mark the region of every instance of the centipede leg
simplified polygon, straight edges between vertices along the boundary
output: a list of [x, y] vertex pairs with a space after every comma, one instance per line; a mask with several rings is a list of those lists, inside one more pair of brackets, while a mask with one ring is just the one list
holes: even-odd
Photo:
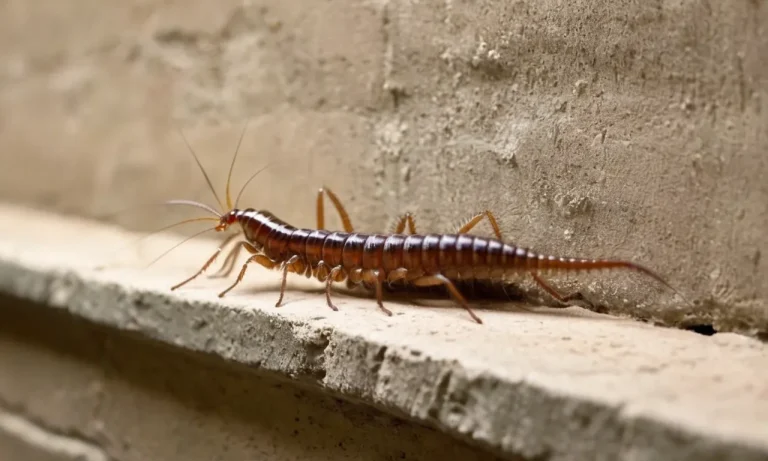
[[499, 240], [503, 239], [501, 231], [497, 221], [493, 214], [490, 210], [486, 210], [482, 212], [477, 214], [472, 218], [456, 232], [460, 234], [467, 233], [473, 228], [481, 221], [483, 217], [487, 217], [495, 235]]
[[288, 261], [283, 264], [282, 273], [282, 277], [281, 288], [278, 301], [276, 302], [275, 307], [280, 307], [283, 299], [287, 281], [287, 276], [289, 267], [299, 260], [299, 256], [294, 254]]
[[537, 274], [535, 272], [531, 272], [530, 274], [539, 286], [555, 299], [561, 303], [566, 304], [570, 301], [575, 300], [584, 300], [583, 295], [579, 292], [572, 293], [568, 295], [564, 295], [560, 294], [557, 290], [552, 287], [542, 278]]
[[[320, 282], [325, 282], [329, 274], [331, 269], [329, 267], [325, 262], [321, 260], [316, 265], [314, 269], [312, 269], [312, 276], [316, 277]], [[322, 274], [325, 273], [326, 278], [322, 278]]]
[[[216, 251], [196, 273], [190, 277], [183, 281], [171, 287], [172, 291], [177, 289], [190, 282], [196, 278], [200, 275], [214, 262], [217, 257], [221, 252], [224, 246], [229, 240], [229, 238], [223, 242]], [[251, 245], [246, 242], [241, 242], [237, 245]]]
[[317, 229], [321, 230], [325, 230], [324, 219], [324, 204], [323, 195], [326, 194], [334, 205], [342, 221], [344, 231], [350, 233], [354, 231], [348, 214], [338, 197], [329, 189], [324, 187], [319, 189], [317, 197], [317, 202], [316, 206], [317, 212]]
[[[498, 222], [493, 213], [489, 209], [475, 215], [465, 224], [458, 230], [458, 234], [467, 233], [481, 221], [483, 217], [487, 217], [495, 235], [499, 239], [503, 239], [502, 234]], [[398, 234], [403, 233], [407, 224], [410, 234], [416, 234], [415, 223], [415, 219], [412, 213], [408, 212], [399, 217], [398, 220], [393, 228], [393, 233]]]
[[375, 287], [376, 291], [377, 303], [379, 307], [386, 315], [391, 316], [394, 314], [383, 305], [383, 301], [382, 284], [384, 280], [384, 273], [378, 270], [375, 270], [371, 272], [374, 279], [375, 277]]
[[332, 303], [331, 298], [331, 287], [334, 280], [338, 273], [342, 270], [342, 266], [336, 266], [330, 271], [325, 281], [326, 285], [326, 297], [328, 306], [334, 311], [338, 311], [338, 308]]
[[[248, 259], [243, 265], [241, 270], [235, 282], [229, 287], [223, 291], [218, 295], [220, 298], [224, 296], [242, 281], [248, 266], [250, 263], [255, 262], [259, 264], [268, 269], [272, 269], [280, 263], [272, 260], [265, 255], [261, 254], [255, 254]], [[255, 248], [252, 249], [255, 251]]]
[[[215, 273], [208, 276], [211, 278], [219, 278], [228, 276], [234, 268], [237, 258], [242, 250], [242, 246], [236, 244], [228, 253], [220, 269]], [[225, 247], [241, 234], [237, 233], [227, 238], [221, 245], [222, 249]]]
[[407, 223], [410, 234], [416, 234], [415, 221], [413, 215], [409, 212], [407, 212], [401, 216], [400, 216], [393, 229], [393, 234], [402, 234], [404, 231]]
[[465, 298], [461, 294], [454, 284], [447, 278], [440, 274], [435, 274], [421, 277], [411, 280], [412, 283], [417, 286], [429, 286], [444, 285], [457, 302], [461, 305], [478, 324], [483, 324], [482, 320], [475, 314], [469, 306]]
[[[483, 217], [487, 217], [495, 235], [499, 240], [503, 239], [501, 232], [496, 219], [492, 212], [486, 209], [485, 211], [476, 215], [468, 222], [458, 230], [460, 234], [469, 232], [473, 228], [481, 221]], [[562, 303], [566, 304], [568, 301], [584, 299], [582, 294], [578, 292], [567, 295], [562, 295], [552, 287], [542, 278], [534, 272], [529, 272], [538, 285], [554, 298]]]
[[392, 283], [401, 281], [406, 279], [408, 275], [408, 270], [405, 268], [399, 268], [389, 272], [387, 276], [386, 281], [390, 287], [392, 287]]

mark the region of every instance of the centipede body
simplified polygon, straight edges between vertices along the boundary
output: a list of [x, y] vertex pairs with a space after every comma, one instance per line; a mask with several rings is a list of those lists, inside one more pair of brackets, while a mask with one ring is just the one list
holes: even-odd
[[[282, 272], [282, 284], [276, 306], [282, 305], [289, 273], [317, 279], [325, 284], [326, 303], [332, 310], [337, 310], [330, 296], [333, 282], [346, 282], [348, 287], [362, 286], [374, 290], [379, 308], [389, 316], [393, 313], [383, 305], [383, 287], [424, 287], [443, 286], [477, 323], [482, 323], [457, 287], [468, 281], [499, 283], [512, 273], [529, 273], [538, 285], [557, 300], [563, 302], [573, 299], [575, 295], [562, 296], [541, 277], [545, 273], [624, 268], [643, 273], [675, 291], [668, 283], [653, 271], [630, 261], [603, 259], [588, 259], [545, 255], [504, 241], [495, 216], [488, 210], [478, 213], [454, 233], [417, 234], [413, 215], [407, 214], [400, 217], [393, 233], [355, 233], [349, 216], [337, 196], [327, 188], [319, 189], [317, 197], [317, 228], [296, 228], [268, 211], [237, 207], [242, 191], [233, 203], [230, 193], [230, 181], [235, 158], [232, 162], [226, 190], [226, 208], [218, 198], [207, 175], [195, 156], [197, 162], [222, 209], [222, 214], [207, 205], [187, 201], [182, 204], [195, 206], [216, 215], [208, 219], [218, 222], [214, 230], [222, 232], [235, 226], [237, 233], [227, 238], [197, 273], [171, 288], [176, 289], [193, 280], [205, 271], [231, 242], [235, 241], [221, 269], [225, 275], [233, 270], [236, 258], [243, 249], [250, 255], [233, 283], [218, 295], [222, 297], [242, 281], [249, 266], [253, 263]], [[331, 201], [339, 215], [344, 229], [335, 231], [325, 229], [324, 197]], [[495, 237], [484, 237], [469, 233], [485, 217], [493, 229]], [[246, 183], [254, 179], [254, 174]]]

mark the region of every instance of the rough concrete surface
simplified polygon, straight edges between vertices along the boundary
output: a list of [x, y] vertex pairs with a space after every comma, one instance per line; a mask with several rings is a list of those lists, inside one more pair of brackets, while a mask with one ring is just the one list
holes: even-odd
[[[138, 269], [177, 239], [152, 238], [102, 270], [93, 268], [112, 258], [115, 245], [130, 240], [125, 232], [5, 205], [0, 212], [0, 290], [8, 295], [57, 308], [87, 320], [140, 335], [192, 351], [209, 353], [273, 375], [287, 377], [431, 426], [498, 453], [530, 459], [573, 460], [618, 459], [645, 460], [768, 459], [768, 346], [753, 339], [725, 332], [709, 337], [674, 329], [665, 329], [573, 308], [562, 310], [510, 306], [478, 310], [486, 325], [472, 323], [463, 310], [452, 305], [419, 305], [389, 301], [395, 317], [385, 317], [370, 298], [335, 293], [339, 312], [330, 311], [316, 285], [291, 279], [285, 306], [275, 309], [279, 274], [254, 269], [247, 273], [247, 283], [223, 300], [215, 295], [228, 281], [206, 278], [176, 293], [167, 288], [196, 269], [214, 247], [209, 243], [191, 243], [146, 271]], [[48, 238], [53, 228], [57, 239]]]
[[309, 8], [298, 0], [100, 2], [95, 0], [60, 3], [0, 0], [0, 150], [5, 168], [0, 175], [0, 197], [48, 209], [112, 219], [141, 230], [157, 226], [163, 219], [147, 210], [114, 216], [115, 212], [136, 204], [179, 197], [209, 199], [203, 182], [175, 129], [182, 127], [218, 185], [223, 184], [232, 150], [246, 119], [251, 119], [235, 183], [266, 164], [272, 165], [246, 193], [244, 204], [269, 208], [296, 225], [314, 226], [312, 204], [314, 189], [325, 183], [341, 195], [359, 229], [382, 231], [398, 212], [416, 211], [421, 230], [449, 231], [476, 209], [492, 208], [508, 238], [546, 252], [630, 258], [656, 268], [698, 305], [690, 309], [669, 309], [659, 300], [645, 303], [648, 288], [603, 278], [587, 284], [589, 296], [605, 310], [674, 325], [711, 324], [718, 330], [764, 335], [768, 328], [768, 155], [768, 112], [764, 109], [768, 85], [768, 9], [764, 1], [561, 1], [437, 0], [326, 1]]
[[1, 296], [0, 301], [0, 370], [0, 458], [4, 461], [138, 461], [157, 460], [170, 461], [253, 460], [290, 461], [351, 460], [425, 460], [458, 459], [470, 461], [499, 461], [499, 457], [438, 431], [388, 415], [364, 405], [344, 401], [305, 387], [291, 384], [243, 366], [161, 344], [84, 321], [65, 312]]

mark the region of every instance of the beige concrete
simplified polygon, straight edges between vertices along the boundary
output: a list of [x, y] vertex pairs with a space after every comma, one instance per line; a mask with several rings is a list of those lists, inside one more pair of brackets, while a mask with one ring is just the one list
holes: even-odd
[[171, 460], [356, 460], [407, 459], [428, 460], [451, 459], [494, 461], [499, 458], [436, 431], [373, 410], [257, 373], [241, 365], [237, 366], [199, 354], [193, 354], [102, 328], [60, 312], [4, 297], [0, 299], [0, 371], [0, 459], [7, 461], [100, 461], [108, 459], [124, 461]]
[[313, 191], [323, 183], [335, 188], [349, 207], [355, 224], [363, 230], [383, 230], [396, 213], [417, 211], [421, 230], [449, 231], [473, 210], [494, 209], [508, 238], [543, 251], [583, 256], [630, 258], [654, 267], [698, 305], [694, 309], [665, 295], [642, 304], [656, 286], [607, 277], [583, 278], [570, 286], [583, 289], [602, 310], [672, 325], [711, 324], [718, 330], [763, 335], [768, 331], [768, 181], [768, 119], [765, 104], [768, 85], [768, 9], [762, 1], [617, 2], [606, 0], [507, 2], [410, 1], [328, 2], [308, 8], [303, 1], [251, 1], [93, 2], [4, 1], [0, 3], [0, 197], [38, 207], [116, 220], [134, 228], [152, 228], [169, 221], [154, 209], [111, 215], [135, 204], [180, 197], [211, 199], [175, 128], [184, 130], [220, 188], [244, 120], [252, 119], [236, 176], [238, 186], [253, 171], [272, 161], [272, 167], [245, 193], [245, 205], [270, 208], [297, 225], [314, 226]]
[[[768, 455], [768, 346], [740, 335], [722, 333], [708, 337], [689, 332], [661, 328], [572, 308], [561, 310], [504, 305], [477, 309], [486, 325], [478, 325], [450, 302], [419, 305], [392, 300], [387, 303], [396, 316], [385, 317], [370, 298], [335, 293], [339, 313], [329, 310], [316, 284], [291, 278], [285, 306], [275, 309], [279, 274], [254, 268], [247, 273], [247, 283], [222, 301], [215, 295], [229, 281], [204, 279], [174, 294], [168, 287], [196, 269], [214, 246], [209, 242], [191, 243], [146, 271], [137, 269], [176, 239], [157, 238], [124, 253], [118, 264], [96, 270], [117, 243], [131, 240], [127, 234], [96, 225], [7, 206], [0, 210], [0, 292], [48, 306], [40, 309], [40, 322], [68, 332], [67, 323], [45, 321], [45, 310], [62, 311], [119, 330], [130, 331], [189, 351], [206, 353], [299, 383], [303, 383], [423, 423], [491, 450], [528, 459], [575, 460], [613, 459], [638, 460], [766, 459]], [[142, 423], [166, 431], [165, 421], [191, 419], [188, 408], [167, 402], [162, 393], [150, 401], [132, 397], [131, 389], [115, 387], [106, 391], [97, 365], [104, 350], [90, 344], [91, 337], [76, 329], [68, 342], [91, 361], [77, 371], [58, 353], [48, 359], [35, 358], [44, 379], [52, 372], [61, 379], [48, 384], [78, 390], [61, 396], [42, 384], [14, 385], [21, 373], [8, 373], [0, 388], [14, 389], [28, 412], [52, 423], [89, 429], [94, 424], [88, 415], [102, 412], [105, 392], [124, 406], [140, 401], [146, 408], [157, 407], [156, 419]], [[178, 357], [159, 365], [143, 364], [127, 358], [117, 371], [143, 377], [169, 368], [171, 375], [186, 376]], [[123, 419], [114, 408], [110, 421], [118, 427], [136, 426], [140, 418], [130, 411]], [[8, 353], [4, 370], [23, 367], [27, 357], [19, 350]], [[214, 372], [197, 374], [190, 386], [228, 374], [226, 367]], [[136, 345], [118, 347], [119, 354], [153, 356]], [[207, 409], [203, 391], [188, 400]], [[200, 432], [161, 433], [184, 440]], [[176, 384], [160, 379], [154, 386], [173, 391]], [[253, 411], [263, 411], [268, 398], [253, 406]], [[43, 237], [55, 227], [56, 242]], [[130, 444], [142, 438], [140, 434], [131, 432]], [[63, 348], [61, 341], [48, 348], [53, 352]], [[66, 411], [73, 401], [80, 413]], [[15, 222], [27, 222], [26, 228], [16, 228]], [[18, 334], [20, 338], [37, 336], [31, 333]], [[22, 310], [34, 318], [32, 307]]]

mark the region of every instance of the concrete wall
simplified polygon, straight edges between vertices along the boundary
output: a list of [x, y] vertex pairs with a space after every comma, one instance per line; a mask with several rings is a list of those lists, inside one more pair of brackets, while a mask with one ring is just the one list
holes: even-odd
[[169, 221], [154, 210], [111, 215], [131, 205], [167, 198], [211, 198], [176, 129], [182, 128], [221, 188], [244, 120], [251, 119], [235, 180], [238, 185], [256, 169], [274, 162], [243, 197], [247, 205], [268, 208], [298, 225], [314, 226], [314, 189], [324, 183], [341, 195], [359, 230], [383, 230], [396, 213], [415, 211], [421, 231], [450, 231], [473, 210], [489, 208], [496, 212], [508, 239], [546, 252], [630, 258], [656, 268], [698, 306], [670, 308], [667, 294], [646, 280], [610, 275], [569, 279], [567, 285], [585, 287], [594, 300], [607, 302], [609, 311], [672, 324], [711, 323], [718, 329], [758, 333], [768, 331], [768, 180], [768, 119], [764, 108], [768, 85], [768, 9], [762, 1], [437, 1], [321, 1], [310, 7], [299, 1], [45, 2], [0, 1], [0, 109], [0, 198], [59, 211], [112, 219], [130, 227], [148, 229]]

